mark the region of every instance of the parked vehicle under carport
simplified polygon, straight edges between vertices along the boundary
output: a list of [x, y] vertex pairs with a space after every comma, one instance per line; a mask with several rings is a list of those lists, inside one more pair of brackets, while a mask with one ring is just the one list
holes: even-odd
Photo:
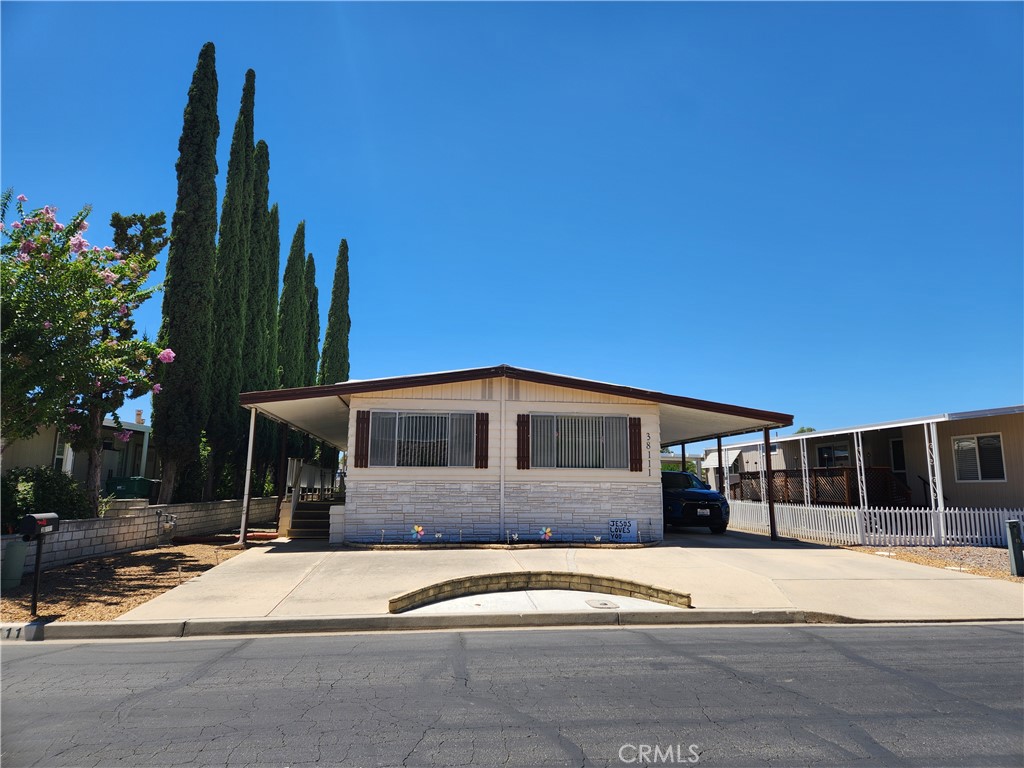
[[727, 499], [690, 472], [678, 471], [662, 471], [663, 506], [664, 526], [706, 526], [715, 534], [723, 534], [727, 530], [730, 512]]

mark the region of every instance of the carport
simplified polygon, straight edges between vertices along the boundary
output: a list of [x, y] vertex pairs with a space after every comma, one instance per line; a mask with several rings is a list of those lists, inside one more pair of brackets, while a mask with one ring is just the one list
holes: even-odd
[[[579, 482], [578, 478], [627, 483], [633, 489], [640, 480], [660, 486], [660, 475], [654, 476], [649, 457], [667, 447], [716, 439], [721, 456], [721, 438], [761, 431], [767, 443], [770, 430], [792, 425], [792, 415], [504, 365], [489, 367], [344, 382], [332, 385], [243, 393], [239, 403], [250, 410], [250, 435], [246, 477], [250, 477], [253, 435], [257, 413], [331, 445], [350, 454], [350, 488], [372, 483], [375, 493], [386, 481], [396, 482], [396, 470], [375, 465], [368, 456], [371, 414], [383, 412], [401, 414], [419, 408], [432, 412], [476, 413], [475, 465], [457, 471], [454, 466], [408, 467], [405, 474], [421, 486], [429, 486], [436, 478], [493, 488], [497, 530], [505, 530], [513, 514], [505, 515], [514, 491], [525, 483]], [[629, 469], [537, 470], [536, 430], [530, 432], [531, 414], [550, 413], [563, 420], [629, 419]], [[613, 434], [594, 443], [609, 453]], [[353, 420], [352, 411], [366, 415]], [[244, 494], [248, 509], [249, 487]]]

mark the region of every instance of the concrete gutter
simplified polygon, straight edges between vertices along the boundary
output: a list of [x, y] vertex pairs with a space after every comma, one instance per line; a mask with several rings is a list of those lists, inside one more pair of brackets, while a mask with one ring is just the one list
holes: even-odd
[[[897, 621], [890, 619], [869, 620], [817, 612], [785, 609], [771, 610], [727, 609], [693, 609], [684, 611], [613, 611], [589, 613], [569, 612], [477, 614], [391, 615], [320, 617], [257, 617], [246, 619], [194, 619], [178, 621], [61, 622], [0, 625], [0, 640], [111, 640], [191, 638], [226, 636], [405, 631], [563, 627], [745, 625], [938, 623], [957, 623], [948, 619]], [[1019, 621], [1014, 618], [984, 620], [986, 622]], [[964, 620], [959, 623], [978, 623], [978, 619]]]
[[69, 622], [0, 624], [0, 640], [63, 640], [173, 638], [236, 635], [258, 635], [419, 630], [485, 629], [492, 628], [666, 625], [754, 624], [863, 623], [849, 617], [796, 610], [692, 609], [684, 611], [635, 611], [500, 613], [493, 614], [367, 615], [330, 617], [266, 617], [161, 621]]

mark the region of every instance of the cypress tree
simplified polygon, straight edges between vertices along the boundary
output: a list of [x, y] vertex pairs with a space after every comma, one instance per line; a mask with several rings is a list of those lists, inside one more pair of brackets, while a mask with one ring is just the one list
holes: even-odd
[[[216, 293], [218, 305], [214, 323], [214, 363], [216, 368], [207, 433], [210, 446], [210, 473], [207, 482], [212, 498], [225, 465], [237, 459], [244, 440], [241, 436], [241, 410], [238, 403], [243, 377], [242, 363], [245, 328], [248, 318], [247, 309], [249, 270], [249, 246], [253, 205], [254, 109], [255, 73], [251, 69], [246, 72], [239, 111], [232, 138], [221, 218], [216, 264]], [[231, 488], [230, 496], [236, 496], [238, 488]]]
[[266, 142], [261, 140], [256, 146], [253, 158], [253, 189], [249, 241], [249, 299], [246, 305], [246, 319], [243, 329], [244, 333], [242, 363], [242, 391], [254, 391], [270, 389], [268, 358], [269, 354], [269, 324], [267, 296], [270, 279], [269, 263], [271, 259], [270, 248], [269, 171], [269, 150]]
[[178, 185], [176, 203], [171, 226], [172, 239], [167, 260], [159, 344], [176, 352], [175, 363], [160, 368], [158, 374], [162, 390], [153, 400], [153, 439], [162, 463], [161, 503], [170, 503], [180, 478], [189, 467], [198, 463], [201, 434], [209, 413], [212, 351], [214, 282], [210, 266], [214, 261], [217, 228], [216, 153], [219, 125], [216, 108], [218, 87], [213, 43], [206, 43], [200, 52], [185, 107], [176, 168]]
[[[246, 307], [247, 320], [245, 324], [242, 361], [242, 391], [262, 391], [276, 388], [276, 360], [272, 369], [270, 364], [271, 342], [271, 328], [276, 328], [277, 305], [277, 271], [278, 257], [271, 249], [271, 212], [269, 208], [269, 148], [264, 140], [257, 143], [253, 157], [253, 189], [251, 223], [249, 242], [249, 296]], [[274, 459], [274, 427], [264, 418], [258, 418], [253, 448], [253, 463], [256, 468], [257, 490], [261, 493], [266, 472]], [[243, 444], [247, 419], [243, 418], [241, 423]], [[272, 290], [272, 304], [266, 300]], [[272, 339], [276, 349], [276, 331]], [[236, 469], [242, 470], [241, 461]]]
[[347, 241], [343, 238], [339, 247], [334, 276], [327, 325], [320, 364], [318, 383], [329, 384], [347, 381], [349, 377], [349, 337], [351, 325], [349, 310], [349, 262]]
[[267, 389], [275, 389], [281, 386], [278, 357], [279, 335], [278, 331], [279, 321], [280, 255], [281, 246], [279, 212], [277, 202], [271, 207], [268, 228], [269, 258], [267, 266], [269, 278], [266, 288], [265, 300], [267, 309], [268, 325], [268, 353], [266, 362], [267, 368], [266, 373]]
[[[327, 325], [320, 363], [318, 383], [323, 385], [347, 381], [349, 377], [349, 335], [351, 324], [349, 309], [349, 281], [348, 248], [347, 241], [343, 238], [340, 243], [335, 268]], [[337, 469], [338, 451], [333, 447], [323, 443], [320, 454], [322, 466]]]
[[280, 385], [285, 388], [305, 386], [305, 349], [308, 312], [304, 277], [305, 267], [304, 255], [305, 251], [304, 242], [305, 222], [301, 221], [297, 227], [286, 264], [278, 314], [278, 364]]
[[[307, 305], [307, 314], [306, 335], [304, 347], [304, 385], [313, 385], [317, 384], [317, 367], [319, 356], [319, 345], [320, 327], [318, 307], [318, 291], [315, 281], [315, 263], [313, 254], [309, 253], [307, 258], [304, 271], [305, 293]], [[312, 442], [310, 437], [306, 435], [303, 445], [303, 455], [308, 460], [316, 460], [321, 452], [320, 448], [321, 444]]]
[[313, 254], [309, 253], [307, 258], [304, 271], [305, 294], [307, 309], [306, 336], [304, 347], [304, 385], [315, 385], [317, 381], [317, 366], [319, 359], [319, 349], [320, 325], [318, 307], [318, 291], [315, 281], [316, 270]]

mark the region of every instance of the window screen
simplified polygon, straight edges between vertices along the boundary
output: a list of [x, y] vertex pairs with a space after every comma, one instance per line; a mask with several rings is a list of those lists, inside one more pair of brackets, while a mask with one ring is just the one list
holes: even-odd
[[475, 413], [392, 412], [375, 411], [371, 413], [370, 436], [370, 466], [428, 467], [435, 466], [474, 466], [475, 430]]

